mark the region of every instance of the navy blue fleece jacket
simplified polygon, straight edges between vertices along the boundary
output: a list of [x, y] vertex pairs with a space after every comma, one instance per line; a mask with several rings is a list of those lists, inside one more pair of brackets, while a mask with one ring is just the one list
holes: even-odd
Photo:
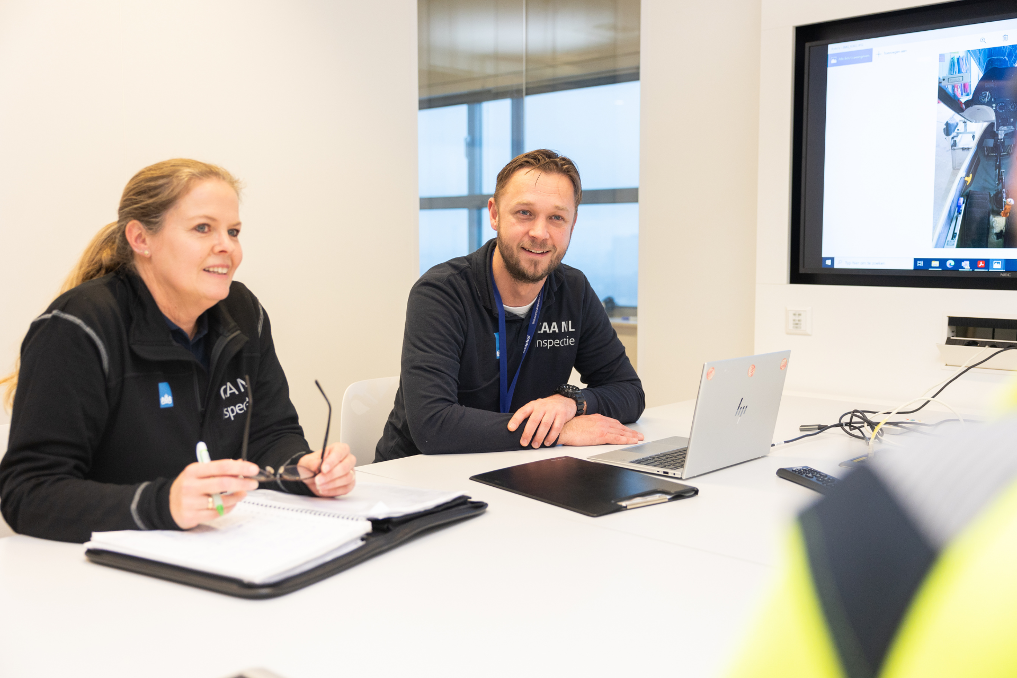
[[[475, 252], [432, 268], [417, 281], [409, 295], [402, 353], [400, 384], [394, 406], [376, 450], [376, 462], [420, 454], [473, 453], [521, 449], [522, 427], [513, 433], [506, 428], [512, 414], [499, 413], [499, 369], [495, 340], [499, 324], [489, 274], [492, 240]], [[599, 413], [629, 424], [639, 418], [646, 404], [641, 384], [600, 301], [582, 271], [562, 264], [545, 281], [545, 296], [534, 339], [521, 370], [511, 406], [511, 412], [533, 400], [552, 395], [556, 387], [567, 382], [574, 366], [586, 385], [587, 415]], [[508, 373], [510, 381], [519, 365], [529, 319], [506, 314]]]

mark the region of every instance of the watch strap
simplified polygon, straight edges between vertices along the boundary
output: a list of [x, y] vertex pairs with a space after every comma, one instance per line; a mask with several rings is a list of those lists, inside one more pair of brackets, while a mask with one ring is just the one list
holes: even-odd
[[577, 407], [576, 416], [585, 415], [587, 410], [587, 402], [582, 390], [577, 387], [570, 384], [562, 384], [555, 389], [555, 393], [571, 399], [575, 401]]

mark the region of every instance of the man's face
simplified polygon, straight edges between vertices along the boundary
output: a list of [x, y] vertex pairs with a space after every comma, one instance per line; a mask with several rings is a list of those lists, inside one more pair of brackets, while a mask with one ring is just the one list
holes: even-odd
[[492, 197], [488, 204], [491, 226], [497, 233], [498, 250], [510, 275], [519, 282], [532, 283], [540, 282], [559, 265], [567, 250], [576, 219], [573, 184], [566, 175], [548, 173], [531, 168], [522, 168], [512, 175], [497, 202]]

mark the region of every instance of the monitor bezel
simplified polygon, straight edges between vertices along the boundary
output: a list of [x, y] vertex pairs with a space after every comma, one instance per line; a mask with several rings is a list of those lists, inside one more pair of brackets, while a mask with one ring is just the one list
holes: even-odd
[[800, 26], [794, 32], [793, 118], [789, 228], [789, 283], [795, 284], [1010, 290], [1017, 289], [1017, 273], [995, 272], [968, 272], [930, 271], [918, 273], [912, 270], [889, 271], [878, 269], [861, 269], [828, 273], [802, 270], [804, 266], [803, 237], [806, 226], [802, 218], [806, 208], [805, 174], [804, 169], [808, 151], [804, 142], [808, 129], [807, 121], [808, 67], [806, 59], [810, 47], [885, 36], [1017, 18], [1017, 3], [1012, 0], [961, 0], [952, 2]]

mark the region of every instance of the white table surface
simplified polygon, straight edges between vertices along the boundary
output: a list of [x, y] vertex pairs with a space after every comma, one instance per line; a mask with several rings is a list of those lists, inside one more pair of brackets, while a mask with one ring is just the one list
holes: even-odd
[[[491, 504], [486, 514], [426, 535], [307, 589], [270, 601], [246, 601], [92, 564], [84, 558], [83, 547], [20, 536], [0, 538], [0, 676], [159, 676], [226, 677], [250, 667], [264, 667], [286, 678], [321, 676], [628, 676], [660, 671], [693, 677], [721, 674], [742, 639], [775, 568], [781, 540], [789, 520], [819, 495], [776, 477], [777, 467], [806, 464], [837, 476], [845, 474], [838, 462], [864, 452], [864, 445], [836, 432], [773, 449], [767, 457], [685, 481], [701, 489], [698, 497], [593, 519], [468, 480], [469, 475], [563, 454], [583, 458], [607, 448], [558, 448], [528, 452], [417, 457], [358, 467], [360, 480], [459, 490]], [[829, 422], [858, 403], [785, 395], [774, 440], [795, 437], [799, 424]], [[648, 409], [636, 426], [650, 440], [689, 432], [693, 402]]]

